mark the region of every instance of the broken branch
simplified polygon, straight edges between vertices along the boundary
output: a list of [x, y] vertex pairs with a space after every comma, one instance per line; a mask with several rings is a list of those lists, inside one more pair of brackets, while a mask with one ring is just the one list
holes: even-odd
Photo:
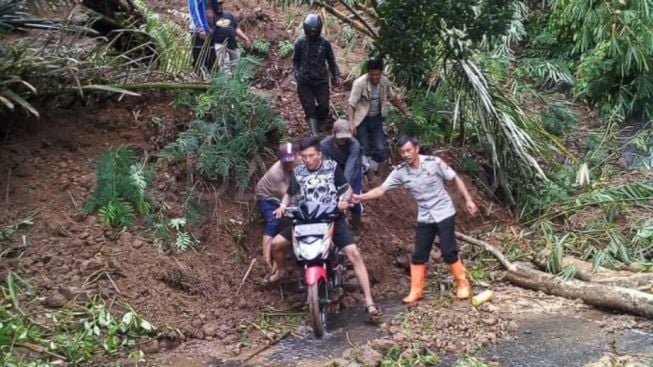
[[236, 292], [236, 295], [238, 295], [241, 289], [249, 275], [257, 259], [255, 258], [254, 257], [250, 263], [249, 267], [242, 279], [240, 284]]

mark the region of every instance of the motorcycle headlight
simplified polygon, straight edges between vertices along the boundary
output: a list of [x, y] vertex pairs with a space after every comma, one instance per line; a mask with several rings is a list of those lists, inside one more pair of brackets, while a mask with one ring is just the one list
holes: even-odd
[[295, 248], [295, 254], [297, 258], [309, 261], [320, 257], [328, 250], [328, 246], [325, 245], [326, 241], [315, 241], [318, 239], [316, 238], [311, 241], [312, 242], [304, 241], [308, 238], [302, 238], [302, 240], [298, 242]]

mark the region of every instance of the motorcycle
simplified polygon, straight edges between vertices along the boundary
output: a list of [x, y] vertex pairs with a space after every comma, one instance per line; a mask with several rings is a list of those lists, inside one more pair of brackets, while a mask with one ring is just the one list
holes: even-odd
[[286, 207], [285, 216], [292, 220], [293, 233], [292, 238], [293, 251], [298, 264], [304, 268], [304, 279], [310, 323], [315, 336], [319, 338], [325, 334], [328, 322], [328, 310], [331, 303], [330, 295], [337, 289], [343, 286], [346, 268], [344, 264], [345, 255], [334, 246], [332, 239], [334, 232], [334, 221], [341, 215], [336, 204], [325, 205], [309, 201], [305, 201], [296, 206]]

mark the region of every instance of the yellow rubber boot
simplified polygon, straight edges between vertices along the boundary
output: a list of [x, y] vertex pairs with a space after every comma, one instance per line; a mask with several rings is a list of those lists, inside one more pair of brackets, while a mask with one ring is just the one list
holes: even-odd
[[466, 299], [470, 297], [471, 291], [470, 284], [467, 278], [466, 274], [466, 270], [459, 257], [457, 262], [449, 265], [451, 271], [453, 275], [456, 285], [456, 297], [459, 299]]
[[410, 290], [409, 295], [402, 299], [402, 302], [409, 304], [413, 303], [418, 301], [424, 297], [424, 291], [426, 271], [426, 264], [421, 264], [417, 265], [415, 264], [411, 264], [411, 286]]

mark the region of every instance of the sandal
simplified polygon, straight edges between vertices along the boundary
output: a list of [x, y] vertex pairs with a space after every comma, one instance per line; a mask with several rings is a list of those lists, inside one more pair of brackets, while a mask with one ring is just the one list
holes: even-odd
[[282, 272], [277, 269], [266, 275], [263, 279], [263, 283], [264, 285], [268, 285], [276, 283], [282, 279], [286, 276], [286, 271]]
[[383, 315], [383, 314], [379, 307], [372, 303], [373, 304], [366, 305], [366, 310], [370, 318], [370, 320], [375, 322], [380, 320]]

